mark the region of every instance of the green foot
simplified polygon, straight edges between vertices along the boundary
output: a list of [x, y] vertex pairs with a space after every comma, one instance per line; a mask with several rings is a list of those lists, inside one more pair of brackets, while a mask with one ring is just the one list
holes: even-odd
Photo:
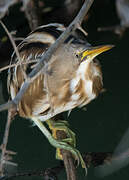
[[[59, 159], [63, 159], [60, 156], [59, 150], [62, 149], [69, 151], [72, 153], [75, 159], [76, 161], [77, 159], [78, 165], [80, 161], [82, 166], [82, 167], [86, 169], [86, 166], [84, 161], [79, 151], [75, 148], [76, 146], [76, 142], [75, 133], [68, 128], [68, 122], [66, 121], [58, 120], [58, 122], [57, 122], [53, 120], [47, 120], [47, 125], [48, 123], [49, 127], [52, 131], [53, 136], [53, 140], [50, 142], [53, 146], [57, 148], [56, 154], [56, 158]], [[56, 132], [60, 130], [64, 131], [67, 135], [67, 138], [65, 139], [60, 140], [62, 141], [57, 140], [56, 133]]]
[[[61, 121], [57, 123], [57, 121], [55, 124], [55, 122], [51, 120], [47, 121], [47, 125], [48, 123], [49, 127], [52, 131], [53, 134], [54, 132], [54, 136], [56, 136], [56, 132], [57, 130], [61, 130], [65, 131], [68, 137], [68, 138], [60, 140], [57, 140], [56, 137], [53, 137], [46, 127], [44, 125], [39, 119], [35, 118], [33, 118], [33, 120], [35, 123], [47, 138], [52, 146], [53, 146], [58, 149], [63, 149], [68, 151], [71, 152], [78, 164], [79, 164], [80, 161], [82, 167], [85, 168], [85, 169], [87, 173], [87, 169], [84, 161], [80, 153], [75, 147], [76, 143], [75, 139], [75, 135], [66, 125], [66, 124], [69, 125], [65, 122], [67, 121]], [[57, 155], [59, 157], [56, 157], [62, 159]]]
[[62, 120], [58, 120], [58, 122], [57, 122], [53, 120], [47, 120], [46, 122], [51, 130], [54, 138], [57, 139], [56, 132], [60, 130], [60, 131], [64, 131], [67, 135], [67, 138], [62, 140], [64, 141], [63, 142], [69, 143], [71, 146], [76, 147], [76, 142], [75, 133], [68, 128], [69, 125], [67, 121]]
[[[74, 157], [77, 162], [78, 166], [80, 161], [82, 166], [82, 167], [86, 169], [86, 166], [84, 161], [80, 153], [77, 149], [73, 147], [69, 144], [65, 142], [64, 141], [64, 140], [61, 141], [54, 139], [52, 136], [49, 140], [50, 144], [56, 148], [63, 149], [68, 151], [72, 153]], [[65, 140], [66, 142], [66, 139]]]

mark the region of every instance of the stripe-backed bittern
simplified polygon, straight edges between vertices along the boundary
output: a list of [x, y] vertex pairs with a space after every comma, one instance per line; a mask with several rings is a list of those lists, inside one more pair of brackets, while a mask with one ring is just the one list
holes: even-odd
[[[105, 45], [94, 47], [90, 46], [85, 40], [78, 37], [79, 34], [75, 33], [69, 37], [52, 56], [47, 65], [47, 73], [40, 72], [36, 79], [32, 82], [21, 100], [18, 105], [17, 110], [20, 116], [31, 119], [35, 123], [48, 139], [51, 144], [57, 148], [64, 149], [70, 151], [79, 161], [80, 159], [84, 167], [83, 161], [79, 152], [75, 147], [74, 135], [67, 125], [65, 121], [55, 122], [49, 119], [65, 111], [71, 111], [73, 108], [85, 106], [87, 104], [92, 100], [96, 98], [103, 88], [102, 75], [100, 65], [94, 58], [99, 54], [113, 47], [110, 45]], [[47, 25], [41, 26], [31, 33], [23, 41], [18, 47], [20, 55], [22, 65], [18, 62], [18, 58], [14, 54], [12, 57], [12, 62], [18, 63], [15, 67], [9, 71], [8, 82], [9, 90], [12, 99], [14, 98], [22, 86], [25, 80], [26, 75], [35, 67], [36, 62], [34, 60], [38, 61], [40, 58], [49, 47], [59, 36], [65, 28], [60, 24], [49, 24]], [[61, 141], [57, 140], [56, 134], [57, 130], [64, 130], [68, 134], [68, 138]], [[48, 123], [49, 127], [52, 130], [53, 136], [49, 131], [43, 124], [44, 120]], [[57, 152], [58, 158], [62, 158], [59, 152], [58, 154]], [[27, 62], [31, 62], [32, 60], [33, 64]]]

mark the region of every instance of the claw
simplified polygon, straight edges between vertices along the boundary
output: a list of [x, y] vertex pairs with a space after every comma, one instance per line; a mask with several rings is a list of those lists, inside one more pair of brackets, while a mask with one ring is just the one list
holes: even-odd
[[65, 143], [73, 144], [73, 139], [71, 138], [65, 138], [67, 139], [63, 139], [62, 142], [67, 142]]

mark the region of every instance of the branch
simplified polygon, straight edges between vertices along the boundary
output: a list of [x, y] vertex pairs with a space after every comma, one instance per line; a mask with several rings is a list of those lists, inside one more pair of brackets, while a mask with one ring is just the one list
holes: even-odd
[[6, 154], [10, 154], [11, 153], [6, 151], [8, 150], [6, 150], [8, 141], [9, 132], [11, 121], [15, 113], [15, 110], [13, 109], [9, 109], [8, 112], [8, 116], [5, 129], [3, 140], [1, 147], [2, 151], [0, 161], [0, 176], [3, 176], [4, 172], [4, 165], [6, 161]]
[[23, 65], [28, 64], [37, 63], [38, 60], [30, 60], [32, 61], [24, 62], [18, 63], [20, 62], [17, 63], [8, 65], [4, 67], [0, 68], [0, 74], [1, 72], [14, 67], [19, 65]]
[[10, 6], [12, 6], [16, 3], [18, 3], [18, 0], [0, 0], [0, 19], [1, 19], [5, 16], [8, 11]]
[[[61, 149], [61, 153], [63, 158], [64, 164], [66, 171], [67, 176], [67, 180], [77, 180], [76, 172], [75, 163], [74, 163], [72, 154], [68, 151]], [[56, 133], [57, 139], [60, 140], [68, 138], [66, 132], [62, 130], [58, 130]], [[55, 121], [59, 122], [58, 121], [60, 118], [59, 119], [57, 115], [57, 120]]]
[[41, 16], [40, 12], [41, 12], [39, 8], [38, 2], [40, 1], [38, 0], [31, 0], [27, 2], [25, 1], [27, 0], [22, 0], [23, 2], [23, 6], [25, 13], [27, 19], [31, 30], [33, 30], [38, 26], [41, 24]]
[[[11, 174], [6, 176], [2, 177], [2, 179], [0, 177], [0, 180], [10, 180], [16, 178], [23, 176], [40, 176], [44, 177], [45, 180], [51, 179], [52, 180], [58, 180], [58, 177], [62, 170], [64, 170], [64, 166], [65, 165], [61, 164], [55, 167], [49, 168], [47, 168], [44, 172], [43, 170], [39, 171], [40, 170], [35, 171], [31, 171], [24, 173]], [[112, 153], [110, 152], [88, 152], [86, 153], [85, 153], [83, 157], [84, 157], [85, 162], [87, 165], [87, 167], [93, 166], [96, 167], [105, 164], [110, 163], [110, 162], [112, 159]]]
[[0, 19], [0, 23], [6, 32], [10, 40], [15, 52], [18, 59], [20, 60], [20, 55], [16, 46], [15, 41], [14, 41], [12, 36], [11, 33], [10, 34], [8, 30], [1, 20]]
[[[127, 159], [128, 164], [129, 162], [129, 149], [127, 149], [127, 150], [114, 157], [113, 152], [88, 152], [83, 155], [84, 160], [87, 165], [88, 168], [92, 166], [95, 167], [95, 171], [96, 175], [101, 175], [98, 177], [104, 177], [102, 176], [108, 175], [123, 167], [124, 166], [120, 166], [117, 169], [118, 165], [116, 164], [123, 164], [123, 161], [125, 161], [125, 165], [127, 165], [126, 160]], [[44, 177], [45, 180], [51, 179], [55, 180], [59, 180], [57, 178], [59, 174], [60, 174], [63, 169], [64, 171], [64, 166], [65, 165], [61, 164], [57, 166], [52, 168], [48, 168], [44, 171], [31, 171], [24, 173], [11, 174], [0, 178], [0, 180], [9, 180], [13, 178], [16, 178], [22, 176], [40, 176]], [[115, 161], [115, 165], [114, 163]]]
[[64, 164], [66, 171], [67, 176], [67, 180], [77, 180], [76, 172], [75, 163], [74, 165], [72, 154], [70, 152], [63, 150], [62, 149], [62, 153]]

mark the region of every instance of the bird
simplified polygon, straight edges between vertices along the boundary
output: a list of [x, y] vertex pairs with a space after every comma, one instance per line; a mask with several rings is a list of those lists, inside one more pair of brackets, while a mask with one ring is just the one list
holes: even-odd
[[[112, 45], [102, 45], [93, 47], [86, 41], [86, 37], [81, 30], [76, 30], [75, 33], [71, 34], [60, 46], [54, 53], [50, 59], [47, 63], [47, 69], [45, 73], [41, 71], [36, 77], [24, 94], [22, 98], [17, 107], [17, 111], [20, 116], [32, 120], [38, 127], [47, 138], [51, 145], [57, 148], [57, 158], [62, 159], [61, 153], [58, 150], [63, 149], [70, 151], [78, 162], [79, 160], [85, 169], [85, 164], [83, 160], [79, 151], [75, 147], [75, 135], [67, 126], [67, 122], [62, 120], [55, 122], [53, 118], [57, 115], [66, 111], [70, 112], [73, 109], [77, 107], [81, 108], [89, 103], [99, 95], [103, 90], [103, 80], [101, 66], [99, 62], [95, 58], [97, 55], [110, 49], [114, 46]], [[10, 63], [15, 63], [15, 67], [9, 69], [8, 74], [8, 79], [7, 83], [9, 92], [11, 96], [11, 99], [14, 99], [24, 83], [27, 76], [33, 69], [36, 65], [40, 59], [48, 49], [56, 40], [62, 33], [66, 28], [64, 25], [56, 23], [49, 23], [51, 24], [43, 25], [38, 27], [33, 31], [17, 46], [20, 57], [20, 61], [17, 57], [15, 53], [13, 53]], [[56, 133], [59, 130], [63, 130], [68, 134], [68, 138], [61, 140], [57, 140]], [[47, 122], [49, 129], [43, 124]], [[48, 130], [50, 129], [52, 133]]]

